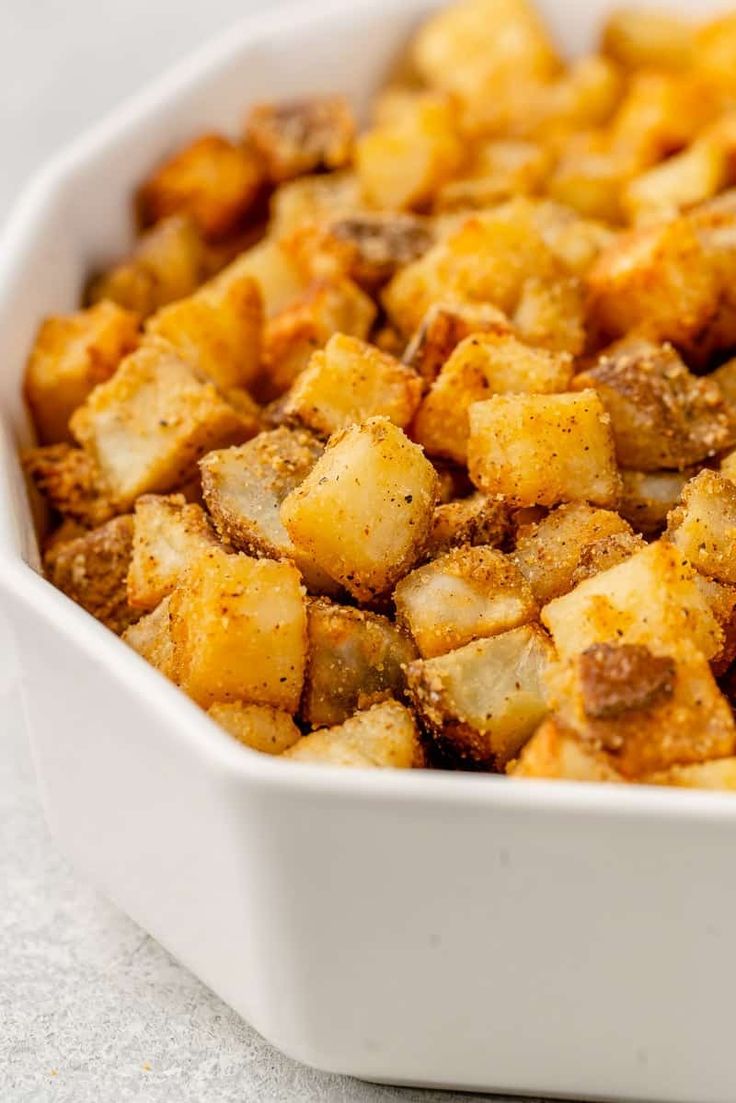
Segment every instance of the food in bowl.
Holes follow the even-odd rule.
[[[621,10],[603,28],[599,53],[564,64],[534,10],[520,0],[466,0],[432,16],[411,42],[402,72],[379,95],[362,134],[340,95],[252,107],[240,135],[201,134],[154,169],[134,199],[141,232],[131,254],[92,278],[81,310],[43,322],[27,364],[26,394],[40,441],[23,459],[54,520],[43,548],[46,576],[173,681],[237,740],[261,752],[301,761],[372,767],[473,769],[523,777],[729,788],[735,787],[736,529],[736,329],[736,83],[736,16],[694,27],[670,15]]]

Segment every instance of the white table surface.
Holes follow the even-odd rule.
[[[369,1085],[307,1069],[280,1055],[151,939],[73,872],[49,838],[37,799],[17,684],[0,611],[0,1099],[5,1103],[243,1103],[332,1101],[346,1103],[433,1103],[480,1098]],[[241,15],[254,0],[209,0],[204,4],[172,0],[0,0],[0,222],[32,171],[65,142],[188,49]]]

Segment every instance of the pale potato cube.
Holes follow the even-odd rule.
[[[429,385],[435,380],[445,362],[460,342],[472,334],[483,333],[511,334],[512,330],[511,324],[503,312],[490,304],[466,302],[446,303],[438,302],[430,307],[404,350],[403,362],[415,370]]]
[[[87,528],[93,528],[104,523],[116,513],[116,507],[102,478],[98,467],[93,458],[82,449],[65,443],[27,449],[22,455],[23,468],[37,489],[52,509]]]
[[[641,169],[640,159],[633,156],[630,150],[613,147],[609,135],[602,131],[577,131],[565,138],[561,145],[557,162],[547,182],[548,195],[560,204],[564,204],[586,218],[616,224],[622,221],[621,194],[624,187]]]
[[[152,610],[173,590],[187,569],[202,553],[216,544],[216,539],[202,508],[194,503],[188,503],[182,494],[168,496],[144,495],[138,498],[135,505],[132,555],[127,580],[128,601],[133,608]]]
[[[588,547],[610,536],[632,533],[629,526],[616,512],[594,508],[584,503],[571,503],[559,506],[542,519],[519,527],[513,558],[516,564],[530,585],[536,599],[542,605],[572,589],[575,571]]]
[[[672,766],[670,769],[652,774],[643,779],[647,784],[662,785],[709,790],[730,791],[736,790],[736,756],[730,756],[706,762]]]
[[[398,618],[410,631],[424,659],[443,654],[476,639],[494,636],[533,620],[538,610],[530,586],[512,560],[501,552],[490,547],[479,546],[457,548],[408,574],[397,585],[394,596]]]
[[[310,601],[308,608],[308,657],[300,713],[304,722],[314,727],[339,724],[355,712],[387,696],[400,697],[405,690],[405,667],[417,657],[417,650],[409,636],[386,617],[365,611],[332,603],[325,599]]]
[[[473,158],[469,166],[462,174],[439,189],[435,201],[435,210],[443,212],[455,210],[486,208],[516,195],[537,193],[541,188],[551,165],[550,153],[542,144],[533,141],[516,139],[501,139],[480,143],[473,152]]]
[[[569,277],[551,281],[530,277],[522,286],[518,303],[512,319],[514,328],[520,339],[529,344],[549,351],[577,355],[585,348],[585,316],[581,284],[577,277]]]
[[[373,768],[421,768],[424,764],[424,754],[411,711],[395,701],[386,701],[354,715],[338,726],[320,729],[304,737],[285,753],[284,757],[302,762],[348,767]]]
[[[623,488],[619,512],[636,530],[647,535],[658,534],[665,526],[668,514],[678,502],[684,484],[696,473],[691,469],[679,472],[675,471],[665,471],[653,472],[621,469]]]
[[[126,579],[131,556],[133,531],[133,519],[129,515],[114,518],[98,528],[63,545],[47,563],[48,575],[51,582],[114,632],[121,634],[140,614],[130,607],[127,600]]]
[[[681,504],[673,510],[668,519],[666,536],[698,570],[722,582],[736,584],[736,486],[728,479],[714,471],[703,470],[683,487]]]
[[[672,12],[644,6],[635,6],[614,9],[606,21],[602,35],[602,49],[605,54],[627,68],[686,69],[693,60],[692,40],[694,29],[690,21]]]
[[[298,377],[287,398],[284,408],[285,416],[295,419],[319,435],[326,436],[353,423],[363,421],[372,416],[384,416],[403,429],[410,422],[421,399],[422,384],[420,377],[393,357],[358,339],[344,334],[334,334],[323,349],[313,353],[307,367]]]
[[[666,649],[676,656],[682,648],[696,647],[709,659],[719,652],[723,635],[706,596],[699,587],[695,570],[675,547],[659,540],[618,565],[582,583],[569,593],[553,600],[542,609],[541,620],[551,632],[561,658],[581,653],[594,644],[608,642],[640,644],[659,650]]]
[[[136,623],[129,626],[122,635],[121,639],[166,677],[173,680],[174,676],[174,654],[170,625],[169,598],[166,597],[149,613],[141,617]]]
[[[103,301],[87,309],[73,314],[49,317],[40,326],[26,367],[25,393],[41,443],[54,443],[70,439],[68,424],[71,414],[83,402],[94,387],[111,376],[124,356],[135,348],[138,342],[138,316],[112,303]]]
[[[355,174],[349,170],[325,174],[307,175],[280,185],[273,193],[270,203],[271,218],[270,229],[272,236],[277,240],[297,230],[308,223],[320,223],[328,219],[347,217],[361,210],[361,202],[359,185]]]
[[[242,744],[259,752],[278,756],[292,747],[303,735],[288,713],[268,706],[234,702],[215,702],[208,710],[208,716],[216,723]]]
[[[505,540],[510,530],[509,510],[502,504],[476,492],[468,497],[444,502],[436,506],[433,513],[431,529],[426,551],[430,558],[434,558],[455,547],[487,545],[498,546]]]
[[[605,782],[620,782],[624,780],[609,762],[607,757],[595,745],[580,739],[575,732],[565,727],[556,717],[550,716],[545,719],[522,749],[519,757],[510,763],[507,770],[508,775],[515,778]]]
[[[567,353],[553,353],[529,347],[509,334],[486,333],[470,336],[461,341],[449,357],[420,406],[412,427],[412,435],[430,455],[444,456],[459,463],[466,463],[470,406],[494,394],[539,393],[555,393],[567,390],[572,377],[572,361]]]
[[[546,712],[543,689],[543,675],[554,654],[547,637],[537,626],[525,625],[491,638],[472,642],[447,654],[417,661],[409,666],[408,687],[415,707],[441,753],[456,763],[485,768],[502,768],[513,757],[542,720]]]
[[[114,499],[121,508],[126,508],[142,493],[173,489],[182,484],[195,468],[197,458],[209,451],[247,436],[249,429],[234,409],[222,399],[213,385],[200,379],[195,370],[164,343],[151,340],[123,361],[112,379],[98,386],[73,416],[70,426],[75,438],[95,460]]]
[[[429,534],[438,482],[436,473],[418,446],[409,441],[402,431],[385,418],[373,418],[361,424],[351,426],[331,438],[323,454],[305,480],[283,502],[280,516],[292,540],[315,564],[339,582],[359,600],[368,600],[390,589],[420,556]]]
[[[306,655],[306,610],[299,572],[291,563],[254,559],[242,554],[228,554],[219,548],[204,552],[169,598],[176,681],[200,706],[207,707],[218,701],[236,701],[271,706],[292,713],[297,709],[302,688]]]
[[[631,223],[640,224],[664,219],[686,208],[715,196],[728,182],[730,168],[726,149],[715,137],[706,134],[682,152],[649,169],[626,184],[621,195],[622,210]]]
[[[525,506],[537,504],[550,505],[565,501],[584,501],[603,506],[616,505],[620,492],[620,479],[616,465],[609,417],[595,391],[587,390],[576,394],[552,395],[498,395],[470,407],[470,433],[468,445],[468,466],[471,479],[484,493],[503,497],[511,504]]]
[[[246,138],[265,164],[269,180],[278,183],[321,170],[332,170],[342,168],[350,161],[355,133],[355,124],[348,102],[342,96],[324,96],[284,102],[255,104],[250,110],[246,123]]]
[[[309,285],[309,278],[278,240],[267,238],[242,253],[217,275],[214,282],[220,287],[237,284],[245,277],[253,279],[259,287],[266,319],[274,317],[303,295]]]

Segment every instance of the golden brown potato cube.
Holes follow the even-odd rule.
[[[541,619],[552,635],[561,659],[581,653],[594,644],[616,642],[639,644],[676,655],[684,648],[696,647],[709,659],[719,652],[723,635],[707,596],[700,588],[695,570],[674,546],[658,540],[624,562],[581,583],[572,591],[551,601],[542,610]]]
[[[408,688],[415,707],[440,751],[456,763],[486,768],[501,768],[512,759],[546,714],[543,691],[543,675],[554,654],[547,637],[537,626],[525,625],[491,638],[472,642],[447,654],[414,662],[408,669]]]
[[[403,266],[421,257],[431,246],[434,240],[429,220],[412,213],[357,211],[346,216],[324,220],[318,224],[306,224],[294,231],[284,242],[302,267],[316,279],[328,275],[345,275],[369,290],[383,284]]]
[[[412,434],[430,455],[444,456],[460,463],[466,463],[469,432],[469,410],[472,404],[483,400],[494,394],[526,392],[554,393],[566,390],[572,377],[572,361],[567,353],[554,353],[529,347],[509,334],[487,333],[466,337],[452,352],[421,404],[412,427]]]
[[[263,323],[263,308],[259,285],[252,277],[242,276],[236,279],[216,279],[206,284],[191,296],[160,309],[146,323],[146,332],[164,339],[186,358],[190,360],[220,388],[248,387],[259,373]]]
[[[134,624],[130,625],[122,635],[123,640],[161,673],[170,679],[174,679],[174,656],[170,625],[169,598],[165,597],[150,613],[143,616]]]
[[[609,134],[614,149],[627,151],[642,169],[690,144],[708,124],[716,118],[722,108],[722,101],[711,81],[694,71],[680,73],[645,70],[631,75],[627,85],[627,92],[610,126]]]
[[[712,381],[717,383],[721,390],[727,403],[736,410],[736,358],[727,361],[710,373],[709,377]]]
[[[92,280],[88,292],[88,299],[92,304],[107,299],[144,317],[171,302],[192,294],[205,276],[205,252],[201,237],[191,218],[175,215],[158,223],[139,238],[130,257],[117,264]]]
[[[667,520],[667,515],[677,503],[684,485],[696,472],[692,470],[648,472],[622,469],[621,473],[623,488],[619,512],[636,530],[646,535],[655,535],[663,529]]]
[[[731,756],[700,763],[693,763],[686,765],[676,765],[667,770],[652,774],[643,779],[648,784],[711,790],[730,791],[736,790],[736,757]]]
[[[137,499],[135,506],[132,556],[127,580],[128,600],[132,608],[154,609],[178,584],[189,565],[217,541],[201,507],[194,503],[189,504],[181,493],[169,496],[143,495]]]
[[[620,532],[611,534],[593,542],[582,549],[579,560],[571,579],[572,589],[581,582],[617,565],[647,546],[641,534],[628,532]]]
[[[267,238],[241,254],[216,276],[216,281],[219,286],[237,283],[245,276],[254,279],[260,290],[266,318],[272,318],[286,308],[307,290],[309,281],[294,260],[278,241]]]
[[[133,517],[121,516],[113,519],[83,536],[64,544],[57,552],[48,566],[50,581],[114,632],[121,634],[140,614],[127,604],[126,579],[131,555],[133,527]]]
[[[219,134],[207,134],[197,139],[162,164],[139,189],[137,203],[142,225],[147,226],[176,213],[191,217],[206,239],[216,241],[236,231],[242,224],[260,191],[262,176],[259,160],[247,148],[234,144]]]
[[[418,375],[393,357],[356,338],[339,333],[331,337],[324,349],[314,352],[306,369],[299,375],[288,396],[283,412],[318,434],[326,436],[353,423],[363,421],[372,416],[385,416],[402,429],[410,422],[421,399],[422,383]]]
[[[338,724],[354,713],[387,696],[401,697],[405,687],[405,666],[417,657],[416,647],[409,637],[386,617],[366,611],[331,603],[324,598],[309,602],[307,615],[308,637],[308,658],[300,712],[302,719],[313,727]]]
[[[574,132],[561,143],[557,162],[547,182],[547,193],[560,204],[564,204],[587,219],[599,219],[615,225],[623,220],[621,193],[625,186],[642,167],[639,160],[627,149],[612,148],[609,134],[599,131]]]
[[[519,194],[535,194],[540,190],[551,165],[550,152],[539,143],[517,139],[502,139],[482,143],[474,150],[472,162],[462,175],[452,180],[440,188],[435,199],[434,209],[439,211],[486,208]]]
[[[138,344],[138,316],[110,302],[101,302],[95,306],[73,314],[46,318],[40,327],[26,367],[25,393],[41,443],[54,443],[70,439],[68,421],[73,412],[85,399],[94,386],[110,377],[123,357]]]
[[[566,206],[548,199],[535,201],[531,210],[532,221],[566,274],[580,278],[585,275],[596,258],[615,240],[616,232],[602,221],[582,217]],[[559,283],[566,285],[564,275],[547,281],[554,288]],[[527,282],[540,281],[540,276],[531,274]],[[522,284],[522,297],[524,288]]]
[[[584,501],[603,506],[616,505],[620,492],[620,479],[616,465],[609,417],[595,391],[588,390],[575,394],[545,395],[530,394],[498,395],[470,407],[470,434],[468,444],[468,467],[472,481],[486,494],[504,497],[510,504],[525,506],[537,504],[552,505],[565,501]]]
[[[88,533],[89,528],[71,517],[67,517],[41,537],[40,546],[44,568],[48,574],[58,552],[63,546],[71,541]]]
[[[580,739],[576,733],[565,726],[555,716],[547,716],[522,749],[518,758],[510,763],[506,773],[513,778],[608,782],[620,782],[624,780],[609,762],[607,756],[592,744]]]
[[[509,557],[490,547],[479,546],[457,548],[411,572],[400,581],[393,594],[398,618],[410,631],[424,659],[443,654],[476,639],[494,636],[533,620],[538,610],[529,584]]]
[[[614,535],[631,534],[630,526],[615,512],[595,508],[579,501],[559,506],[542,519],[522,526],[518,530],[514,560],[531,587],[537,601],[542,605],[572,589],[574,573],[587,548],[599,541]]]
[[[403,362],[415,370],[429,385],[435,380],[443,366],[459,343],[472,334],[485,333],[509,334],[513,331],[509,319],[497,308],[487,303],[436,303],[430,307],[407,345],[403,355]]]
[[[716,195],[728,183],[729,169],[727,150],[713,135],[705,134],[688,148],[637,176],[623,188],[621,199],[623,212],[631,223],[642,224],[664,219]]]
[[[281,507],[281,518],[292,540],[306,557],[345,587],[357,600],[368,600],[389,590],[420,556],[429,534],[437,490],[437,475],[420,448],[386,418],[372,418],[362,424],[351,426],[330,438],[326,450],[302,483],[286,498]]]
[[[714,455],[733,442],[736,426],[719,386],[708,378],[698,378],[691,374],[672,347],[630,338],[614,345],[603,353],[592,367],[576,376],[573,385],[576,389],[595,388],[610,416],[618,462],[629,469],[656,471],[663,468],[682,469]]]
[[[522,286],[518,303],[512,319],[514,328],[520,339],[528,344],[551,351],[578,355],[583,351],[586,339],[584,303],[581,282],[574,276],[551,281],[532,277],[526,280]]]
[[[424,764],[424,754],[412,714],[406,707],[394,701],[386,701],[354,715],[338,726],[320,729],[304,737],[285,753],[284,757],[303,762],[349,767],[374,768],[421,768]]]
[[[698,69],[709,81],[713,82],[725,92],[732,95],[736,86],[734,75],[734,59],[736,59],[736,14],[725,13],[703,24],[696,30],[693,41],[693,50],[694,62]]]
[[[320,223],[327,220],[349,216],[361,210],[360,190],[356,175],[350,170],[325,174],[307,175],[280,185],[273,193],[270,203],[271,218],[270,231],[274,238],[279,239],[296,231],[307,223]]]
[[[693,60],[692,41],[694,29],[689,21],[675,13],[642,6],[614,9],[606,21],[602,34],[602,49],[604,53],[626,68],[682,69],[687,68]]]
[[[259,752],[274,755],[280,755],[294,745],[303,735],[288,713],[268,706],[234,702],[217,702],[208,709],[209,717],[242,744]]]
[[[681,504],[669,515],[666,536],[698,570],[722,582],[736,584],[736,486],[728,479],[714,471],[703,470],[683,487]]]
[[[308,173],[341,168],[350,162],[355,133],[355,124],[348,102],[342,96],[325,96],[288,102],[255,104],[249,112],[246,124],[246,137],[265,165],[268,178],[276,184]]]
[[[96,387],[72,418],[71,429],[76,439],[95,460],[114,500],[124,509],[141,493],[171,490],[182,484],[193,470],[199,457],[211,450],[247,436],[250,429],[231,406],[222,399],[212,383],[203,382],[191,365],[184,361],[165,343],[152,340],[123,361],[112,379]]]
[[[510,531],[509,511],[504,505],[476,492],[465,498],[444,502],[436,506],[433,513],[431,530],[426,550],[429,557],[434,558],[456,547],[485,545],[496,546],[502,543]]]
[[[116,508],[102,479],[98,466],[90,455],[82,449],[63,443],[25,450],[22,457],[24,469],[40,493],[52,509],[88,528],[94,528],[108,520],[116,513]]]
[[[302,688],[306,650],[306,611],[300,575],[292,563],[254,559],[242,554],[228,554],[219,548],[204,553],[190,568],[185,578],[170,598],[171,629],[177,682],[198,703],[205,708],[218,701],[238,701],[271,706],[292,713],[297,709]]]
[[[274,398],[286,391],[307,365],[313,352],[324,346],[333,334],[341,333],[365,340],[376,317],[376,308],[372,300],[351,280],[341,279],[314,283],[308,291],[268,321],[265,331],[263,356],[266,379],[262,385],[268,399]]]

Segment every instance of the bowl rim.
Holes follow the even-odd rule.
[[[736,800],[726,792],[538,779],[509,779],[501,775],[433,770],[376,770],[356,768],[338,771],[332,766],[283,761],[242,746],[211,720],[185,694],[100,623],[50,583],[25,560],[10,473],[17,460],[13,442],[0,436],[0,585],[76,646],[90,663],[113,669],[128,693],[145,693],[148,705],[164,727],[189,744],[192,752],[206,757],[214,770],[268,788],[348,802],[402,802],[425,805],[491,805],[530,814],[610,817],[616,820],[696,820],[700,823],[736,819]],[[345,0],[315,0],[307,6],[297,0],[289,0],[273,9],[249,13],[186,55],[91,126],[37,169],[10,211],[0,234],[0,306],[9,294],[17,272],[22,269],[40,223],[59,189],[73,185],[75,176],[139,125],[141,118],[159,110],[237,56],[246,45],[265,40],[288,24],[292,29],[346,13]],[[351,0],[351,10],[367,12],[375,8],[374,0]],[[406,9],[403,0],[383,0],[392,7]],[[416,6],[431,10],[439,0],[428,0]]]

